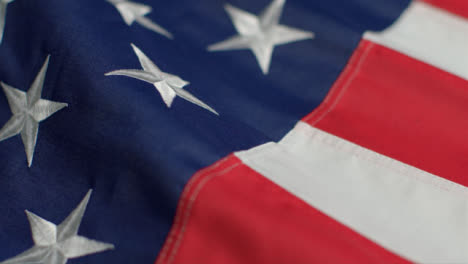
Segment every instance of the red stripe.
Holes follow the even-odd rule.
[[[438,7],[446,10],[455,14],[466,17],[468,18],[468,1],[464,0],[423,0],[423,1]]]
[[[236,263],[251,264],[268,263],[268,264],[301,263],[407,263],[408,262],[391,253],[316,210],[243,164],[233,155],[196,175],[185,189],[179,208],[176,221],[156,264],[185,264],[189,263],[222,264]]]
[[[399,263],[407,261],[391,253],[313,208],[241,163],[236,157],[231,156],[196,175],[187,186],[181,199],[175,223],[166,244],[157,260],[157,264],[200,263],[210,264],[227,263]],[[363,41],[322,105],[303,120],[321,129],[380,153],[464,185],[468,184],[465,174],[468,168],[468,83],[464,80],[394,51],[367,41]]]
[[[468,186],[468,82],[453,75],[384,47],[363,40],[346,69],[334,85],[328,97],[318,109],[303,120],[309,124],[367,148],[463,185]]]

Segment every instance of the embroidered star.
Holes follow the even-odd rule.
[[[49,55],[33,83],[27,93],[6,84],[2,82],[0,83],[7,98],[12,114],[13,114],[9,121],[0,130],[0,142],[14,136],[20,134],[22,139],[27,157],[29,167],[31,167],[33,159],[39,128],[39,122],[43,121],[58,111],[68,106],[66,103],[55,102],[47,100],[41,98],[42,91],[50,57]]]
[[[279,24],[279,23],[285,0],[275,0],[258,16],[257,16],[227,4],[225,8],[239,34],[226,40],[208,47],[208,51],[222,51],[227,50],[250,49],[254,54],[264,74],[268,73],[271,61],[273,51],[275,46],[308,39],[314,38],[314,33],[292,28]]]
[[[115,6],[123,18],[125,22],[130,27],[135,21],[142,26],[150,30],[165,36],[170,39],[172,39],[173,35],[165,29],[144,16],[152,12],[152,7],[142,4],[136,3],[126,0],[106,0]]]
[[[114,249],[113,245],[89,239],[85,237],[77,235],[81,222],[91,195],[92,190],[90,190],[75,210],[58,226],[26,210],[27,217],[30,223],[31,231],[33,239],[35,245],[28,250],[13,258],[3,261],[0,264],[24,264],[28,263],[59,264],[65,264],[70,259],[76,258],[109,250]]]
[[[131,44],[134,51],[138,58],[143,70],[129,69],[131,70],[117,70],[105,74],[106,76],[117,75],[125,76],[145,81],[154,85],[160,94],[167,107],[170,108],[176,96],[178,96],[215,114],[219,115],[215,110],[197,98],[187,91],[182,88],[190,83],[184,80],[183,80],[178,76],[167,73],[160,70],[140,49],[133,44]]]
[[[6,19],[7,5],[15,0],[0,0],[0,44],[1,44],[3,37],[4,30],[5,26]]]

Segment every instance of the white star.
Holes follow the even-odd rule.
[[[135,21],[142,26],[148,29],[165,36],[168,38],[172,39],[173,35],[162,27],[145,17],[147,14],[151,13],[152,9],[150,6],[132,2],[127,0],[106,0],[115,6],[121,15],[128,26],[131,26]]]
[[[1,85],[7,98],[11,111],[13,115],[0,131],[0,142],[14,136],[20,134],[23,142],[28,161],[29,168],[32,164],[37,138],[39,127],[39,123],[65,107],[67,107],[67,103],[62,103],[41,99],[42,91],[50,56],[48,56],[44,64],[27,93],[1,82]]]
[[[0,0],[0,44],[1,44],[3,37],[4,30],[5,26],[6,17],[7,7],[8,4],[14,1],[15,0]]]
[[[139,60],[143,70],[129,69],[131,70],[117,70],[105,74],[106,76],[117,75],[125,76],[138,79],[153,84],[160,94],[165,104],[170,108],[175,97],[178,96],[211,112],[217,115],[219,115],[215,110],[197,98],[187,91],[182,88],[190,83],[178,77],[178,76],[163,72],[159,68],[137,47],[133,44],[131,44],[133,49]]]
[[[90,190],[82,201],[74,211],[58,226],[28,211],[26,213],[30,224],[32,235],[35,245],[28,250],[13,258],[4,261],[0,263],[1,264],[65,264],[69,259],[76,258],[109,250],[114,249],[113,245],[93,240],[77,235],[80,224],[90,198],[92,190]]]
[[[268,73],[274,46],[280,45],[302,40],[314,38],[314,33],[296,29],[279,24],[279,23],[285,0],[274,0],[258,17],[252,14],[227,4],[225,8],[229,15],[235,27],[239,34],[224,41],[207,47],[209,51],[235,50],[240,49],[250,49],[254,54],[264,74]]]

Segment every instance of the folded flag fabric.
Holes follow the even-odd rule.
[[[0,0],[0,264],[131,263],[179,264],[390,263],[468,263],[468,26],[468,3],[456,0],[327,0],[228,0],[173,1],[131,0]]]

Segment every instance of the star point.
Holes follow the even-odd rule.
[[[152,31],[162,35],[170,39],[174,38],[172,34],[168,31],[145,16],[152,12],[152,8],[150,6],[125,0],[106,0],[110,3],[115,6],[115,7],[119,12],[127,25],[130,26],[135,22],[148,29]]]
[[[15,0],[0,0],[0,44],[2,43],[4,31],[6,19],[7,8],[8,4],[14,1]]]
[[[143,70],[131,69],[113,71],[105,74],[107,76],[111,76],[116,75],[121,76],[125,76],[133,78],[153,84],[160,94],[163,101],[169,109],[173,102],[173,101],[177,96],[183,99],[207,110],[219,116],[219,113],[184,89],[182,89],[190,83],[182,79],[178,76],[161,71],[146,55],[136,46],[132,43],[131,45],[138,59]]]
[[[289,27],[279,24],[285,0],[275,0],[259,15],[259,17],[228,4],[225,5],[225,9],[232,21],[236,30],[239,34],[221,42],[208,46],[208,51],[217,51],[238,50],[249,49],[253,52],[262,71],[266,75],[269,71],[273,51],[275,46],[282,45],[308,39],[312,39],[315,37],[314,33]]]
[[[42,91],[47,70],[50,56],[48,56],[45,62],[30,88],[26,93],[1,81],[0,84],[5,94],[12,113],[13,114],[9,121],[0,129],[0,142],[19,134],[22,140],[26,154],[28,163],[28,168],[32,166],[39,128],[39,123],[43,121],[64,108],[68,106],[68,104],[46,100],[41,98]]]
[[[90,198],[92,191],[90,189],[76,209],[58,226],[27,210],[25,211],[30,224],[32,236],[34,242],[34,246],[26,251],[10,259],[0,262],[0,264],[15,264],[36,263],[59,264],[65,264],[70,259],[77,258],[114,249],[114,245],[93,240],[78,235],[77,233]]]

